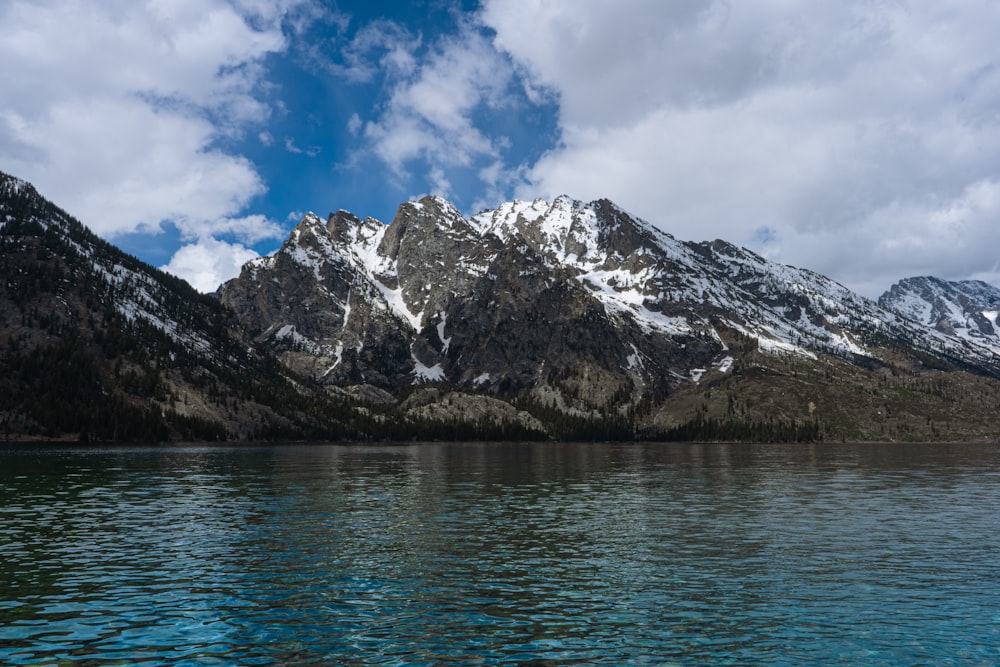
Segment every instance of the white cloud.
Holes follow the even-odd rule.
[[[349,132],[353,135],[357,135],[363,126],[363,122],[360,117],[358,113],[354,112],[350,117],[348,121],[347,128]]]
[[[359,29],[355,35],[342,51],[345,64],[335,68],[340,74],[355,82],[369,82],[379,73],[391,77],[408,77],[418,68],[416,52],[420,47],[422,41],[419,35],[415,35],[398,23],[385,19],[380,19],[367,24]]]
[[[486,0],[478,18],[496,32],[495,45],[510,55],[527,78],[526,86],[559,101],[560,141],[527,170],[519,196],[609,197],[684,239],[722,238],[756,248],[773,258],[818,270],[874,296],[905,275],[935,273],[951,278],[992,270],[1000,237],[994,196],[1000,161],[1000,43],[995,38],[1000,6],[993,2],[958,0],[930,3],[907,0],[825,3],[752,1],[684,3],[637,0],[609,3],[598,0]]]
[[[241,244],[232,244],[207,237],[199,239],[196,243],[183,246],[174,255],[168,264],[160,268],[188,281],[196,289],[204,293],[212,292],[224,282],[238,275],[243,264],[259,255]]]
[[[259,214],[246,215],[248,216],[221,218],[214,221],[206,221],[201,223],[200,232],[196,237],[215,236],[233,236],[243,242],[253,244],[261,240],[281,238],[285,231],[277,222]],[[189,234],[189,238],[194,236]]]
[[[187,237],[199,236],[217,220],[228,219],[227,230],[249,238],[259,233],[260,222],[246,218],[245,230],[234,216],[266,188],[249,159],[216,149],[218,139],[239,134],[248,126],[265,120],[270,111],[256,96],[265,56],[285,49],[281,21],[300,12],[302,3],[210,0],[85,1],[81,0],[10,0],[0,5],[4,35],[0,46],[0,155],[4,155],[2,168],[28,180],[99,233],[107,236],[137,230],[156,231],[164,221],[174,222]],[[258,138],[266,144],[271,136],[261,131]]]
[[[303,149],[297,146],[291,137],[285,137],[284,143],[286,151],[295,154],[304,154],[310,157],[315,157],[320,153],[320,149],[318,147],[312,146]]]
[[[445,174],[452,168],[471,168],[483,159],[494,160],[504,144],[504,139],[491,137],[477,126],[473,118],[478,109],[502,107],[511,103],[508,96],[514,70],[507,58],[496,51],[479,30],[463,24],[458,33],[441,39],[422,60],[413,60],[413,51],[407,59],[388,50],[378,61],[389,75],[390,95],[377,119],[364,124],[363,134],[371,151],[398,176],[405,176],[410,163],[422,160],[436,190],[451,189]],[[354,67],[367,72],[360,60]],[[351,120],[354,130],[359,129],[359,123]],[[411,49],[419,45],[413,41]]]
[[[19,133],[21,139],[45,155],[45,160],[24,164],[12,171],[35,182],[42,192],[72,212],[99,233],[112,235],[141,228],[155,231],[163,220],[174,220],[185,233],[199,234],[201,222],[229,215],[243,207],[251,197],[264,191],[263,183],[247,159],[211,149],[213,126],[205,120],[162,112],[137,100],[124,98],[53,103],[45,119]]]
[[[453,187],[443,170],[437,167],[432,167],[427,177],[432,185],[431,194],[444,198],[448,198],[452,195]]]

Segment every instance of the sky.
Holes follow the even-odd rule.
[[[876,297],[901,278],[918,275],[1000,282],[1000,5],[991,0],[420,0],[404,3],[363,0],[0,0],[0,170],[32,182],[42,194],[123,249],[210,292],[247,260],[276,250],[307,210],[323,216],[340,209],[390,222],[399,204],[430,193],[445,197],[467,216],[511,199],[606,198],[684,241],[724,239],[778,261],[826,274],[866,296]]]

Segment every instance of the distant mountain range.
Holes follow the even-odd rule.
[[[106,244],[23,182],[3,174],[0,179],[1,354],[0,411],[8,432],[26,435],[77,434],[95,439],[167,437],[522,438],[637,438],[761,440],[995,438],[992,416],[1000,405],[1000,290],[984,283],[918,278],[903,279],[875,303],[817,273],[772,262],[724,241],[681,242],[606,200],[510,202],[467,219],[440,197],[404,203],[390,225],[340,210],[325,220],[307,214],[275,254],[252,261],[209,297]],[[54,382],[73,409],[64,409],[39,376],[54,373],[68,354],[85,371]],[[121,431],[109,426],[117,409],[154,426]]]

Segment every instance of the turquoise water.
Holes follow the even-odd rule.
[[[671,665],[1000,665],[1000,451],[996,446],[692,445],[422,445],[403,447],[299,446],[290,447],[0,448],[0,664],[21,665]]]

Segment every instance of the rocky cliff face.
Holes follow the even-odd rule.
[[[723,241],[693,243],[680,241],[604,200],[585,203],[562,197],[554,201],[510,202],[466,219],[445,200],[429,197],[402,205],[389,225],[340,211],[324,222],[308,214],[275,255],[250,262],[239,277],[220,287],[221,300],[234,309],[240,322],[293,368],[330,385],[370,384],[392,392],[416,384],[439,383],[509,398],[518,397],[573,414],[624,413],[645,399],[658,401],[709,376],[728,373],[739,356],[749,350],[812,359],[827,354],[870,367],[884,362],[886,344],[996,372],[997,356],[950,331],[924,327],[813,272],[773,263]]]
[[[330,384],[367,383],[390,389],[435,381],[505,396],[526,395],[569,410],[592,411],[629,404],[645,393],[664,394],[678,381],[672,364],[690,360],[706,365],[723,350],[722,341],[703,328],[679,327],[661,313],[637,318],[624,303],[612,299],[610,307],[594,293],[606,287],[592,284],[577,266],[559,259],[552,244],[596,257],[604,251],[596,242],[587,250],[576,236],[594,234],[592,212],[578,204],[577,221],[558,239],[536,224],[502,227],[484,216],[467,221],[448,203],[435,197],[402,205],[389,226],[338,211],[323,225],[316,216],[306,216],[277,254],[246,265],[242,275],[220,288],[220,296],[259,340],[267,341],[290,366]],[[574,202],[560,200],[572,219]],[[644,262],[632,258],[633,268]]]
[[[364,262],[386,233],[385,225],[373,220],[362,221],[341,211],[325,223],[314,215],[306,216],[276,255],[253,261],[245,266],[240,279],[227,283],[221,290],[223,301],[236,309],[245,331],[260,342],[264,342],[292,369],[320,381],[343,383],[371,383],[385,388],[406,381],[406,362],[410,359],[408,323],[401,320],[390,304],[390,300],[399,298],[398,292],[370,279]]]
[[[996,321],[1000,308],[1000,289],[981,281],[948,281],[933,277],[912,277],[898,282],[879,298],[879,304],[914,322],[934,329],[949,336],[957,337],[980,349],[1000,356],[1000,327]]]

